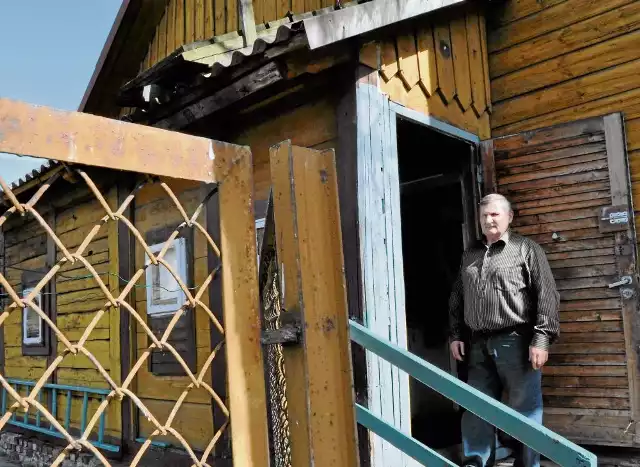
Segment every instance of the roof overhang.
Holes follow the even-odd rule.
[[[312,17],[304,20],[304,27],[310,48],[315,49],[364,34],[396,23],[458,4],[465,3],[466,0],[374,0],[349,8],[335,11],[326,15]]]

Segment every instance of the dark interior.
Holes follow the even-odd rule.
[[[450,358],[448,347],[448,305],[449,295],[458,270],[460,258],[465,246],[465,238],[475,238],[469,199],[473,184],[471,177],[472,148],[468,143],[415,123],[398,120],[398,148],[401,202],[402,233],[408,343],[411,352],[447,371],[464,379],[464,369]],[[443,448],[460,443],[460,412],[455,405],[436,392],[412,379],[411,386],[412,436],[433,448]]]

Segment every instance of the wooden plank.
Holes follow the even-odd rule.
[[[609,289],[590,289],[586,290],[575,290],[559,291],[560,299],[564,301],[573,300],[598,299],[614,298],[619,296],[619,292],[615,290]]]
[[[168,10],[168,6],[165,11],[159,24],[158,31],[158,51],[157,60],[160,61],[164,59],[167,55],[167,37],[168,15],[167,17]]]
[[[590,266],[592,267],[559,268],[553,270],[554,277],[558,280],[571,278],[588,277],[594,277],[606,275],[611,276],[616,274],[617,270],[615,264],[606,264],[608,265]]]
[[[291,3],[291,0],[277,0],[276,3],[276,19],[280,19],[285,17],[285,16],[288,12],[293,11]]]
[[[558,388],[562,387],[569,388],[627,388],[628,382],[626,378],[622,377],[582,377],[576,376],[568,377],[556,376],[558,377],[545,376],[542,381],[543,387],[554,387]]]
[[[270,149],[270,164],[273,192],[277,255],[279,262],[286,265],[294,265],[298,263],[300,254],[299,246],[294,237],[295,224],[293,207],[295,202],[291,185],[291,168],[292,148],[290,144],[277,144]],[[311,455],[309,433],[309,415],[307,409],[307,391],[306,378],[301,377],[305,374],[305,363],[304,352],[302,348],[284,346],[283,353],[288,374],[286,393],[290,425],[299,428],[291,430],[291,459],[292,465],[309,465],[311,461]],[[285,285],[283,300],[283,309],[288,310],[299,309],[300,285],[298,278],[297,267],[284,267],[282,272]]]
[[[166,43],[167,41],[167,56],[174,52],[177,46],[176,41],[176,16],[177,4],[178,0],[169,0],[169,2],[166,10],[167,24]]]
[[[222,269],[224,315],[226,335],[225,344],[228,361],[229,410],[233,414],[232,439],[234,462],[247,467],[262,465],[269,455],[264,371],[260,338],[261,333],[256,264],[255,223],[253,215],[253,169],[251,153],[248,148],[233,148],[229,145],[229,150],[217,152],[215,160],[215,171],[221,182],[219,190],[220,204],[221,253],[225,265]]]
[[[210,39],[216,35],[223,34],[227,31],[224,26],[219,32],[215,23],[215,16],[220,10],[224,16],[224,4],[225,0],[203,0],[203,29],[204,39]]]
[[[479,21],[480,21],[477,12],[469,12],[466,16],[466,28],[468,45],[472,103],[473,108],[478,116],[482,115],[486,109],[487,99],[485,92],[485,80],[489,79],[485,72],[483,58],[483,49]]]
[[[252,45],[255,41],[257,36],[256,29],[256,20],[254,16],[253,5],[253,0],[239,0],[237,3],[239,10],[238,15],[239,13],[240,26],[243,36],[244,46],[247,47]],[[258,4],[264,5],[264,3],[258,2]]]
[[[579,78],[559,84],[550,88],[533,92],[519,98],[503,102],[495,105],[492,124],[496,128],[545,113],[563,109],[626,91],[636,88],[637,70],[640,60],[635,60],[613,68],[601,70]]]
[[[185,0],[176,0],[175,23],[175,44],[176,48],[180,47],[185,44],[186,32],[186,25],[187,19],[185,15]]]
[[[292,13],[297,14],[299,14],[305,12],[304,1],[305,0],[291,0],[291,7]]]
[[[406,89],[411,90],[420,81],[420,77],[418,61],[418,56],[416,48],[416,39],[413,33],[400,35],[397,39],[398,57],[398,75],[405,85]]]
[[[562,231],[581,230],[597,227],[599,222],[596,217],[564,221],[558,221],[553,223],[528,225],[516,227],[513,228],[522,235],[545,234],[552,236],[554,232],[560,234],[560,241],[551,243],[548,242],[543,248],[549,251],[557,251],[558,248],[562,250],[562,244],[568,240],[567,238],[562,235]]]
[[[561,376],[605,376],[609,377],[618,376],[626,376],[626,368],[623,366],[554,366],[546,365],[543,368],[543,379],[546,375]]]
[[[558,388],[553,388],[545,387],[543,390],[543,394],[547,396],[587,397],[600,398],[629,398],[629,393],[628,389],[602,388],[564,388],[566,387]]]
[[[592,227],[594,228],[589,228],[573,230],[563,231],[559,234],[562,240],[562,241],[575,240],[581,240],[592,239],[601,237],[601,234],[598,228]],[[534,234],[529,237],[541,245],[553,243],[557,242],[552,233],[546,232],[541,234]],[[592,261],[596,264],[608,264],[608,262],[598,262],[598,260],[591,260],[587,259],[583,265],[589,265]],[[560,267],[568,267],[572,265],[568,263]],[[575,266],[580,264],[579,261]]]
[[[549,361],[549,365],[561,365],[565,364],[572,365],[578,364],[583,365],[601,365],[622,366],[626,366],[626,359],[624,354],[589,354],[585,355],[571,354],[550,354]]]
[[[233,0],[226,0],[226,28],[225,33],[239,30],[239,25],[238,8],[237,1]],[[217,30],[215,34],[219,34]]]
[[[301,283],[303,319],[305,324],[306,370],[308,389],[308,408],[312,461],[318,465],[350,466],[358,464],[354,404],[351,388],[352,383],[347,310],[343,265],[336,168],[333,150],[319,152],[294,147],[291,161],[295,201],[295,221],[299,251],[299,279]],[[318,250],[325,252],[321,260],[314,254]]]
[[[605,3],[595,3],[589,0],[573,0],[569,2],[563,2],[538,12],[519,21],[494,30],[489,34],[488,47],[491,52],[496,52],[539,36],[559,29],[563,29],[572,24],[577,23],[583,20],[595,17],[610,10],[614,10],[631,2],[631,0],[612,0]]]
[[[557,175],[542,179],[526,181],[511,184],[504,187],[501,191],[507,194],[510,198],[512,191],[537,190],[585,183],[606,180],[608,179],[608,171],[595,169],[590,171],[567,175]]]
[[[526,175],[530,175],[532,179],[540,171],[547,169],[565,167],[569,168],[578,164],[590,162],[602,161],[606,160],[606,154],[603,150],[602,152],[595,152],[582,155],[577,155],[573,157],[545,161],[517,167],[511,167],[505,168],[499,171],[499,175],[502,177],[506,177],[518,175],[523,175],[522,179],[526,179]]]
[[[592,201],[596,201],[610,197],[609,190],[601,190],[599,191],[592,191],[551,198],[533,199],[529,201],[515,202],[512,201],[512,204],[517,211],[521,213],[535,214],[541,212],[548,212],[547,210],[556,209],[556,205],[560,210],[565,206],[571,206]]]
[[[513,223],[514,227],[544,223],[556,222],[590,218],[599,218],[600,209],[597,207],[587,207],[589,208],[562,210],[558,210],[554,212],[530,215],[522,216],[522,215],[515,219]],[[600,206],[605,206],[609,203],[599,202]]]
[[[596,287],[606,287],[618,278],[614,275],[610,276],[600,276],[584,278],[577,278],[573,277],[565,279],[556,280],[557,290],[567,290],[582,289]]]
[[[574,144],[571,140],[578,137],[582,143],[584,137],[600,133],[605,129],[601,118],[591,118],[587,119],[537,130],[495,139],[494,142],[497,152],[508,151],[514,155],[520,155],[519,151],[526,153],[532,152],[531,148],[535,148],[539,145],[543,150],[556,149],[558,144],[562,147],[567,147]],[[545,147],[542,145],[550,145]]]
[[[434,28],[434,42],[436,54],[436,66],[437,70],[439,87],[438,89],[441,96],[446,103],[450,103],[455,95],[455,76],[449,24],[438,23]]]
[[[551,349],[551,353],[556,354],[598,354],[602,353],[607,354],[625,354],[625,349],[624,342],[614,342],[610,343],[592,343],[587,346],[581,343],[564,344],[560,343],[555,343]]]
[[[417,33],[417,42],[418,58],[420,77],[420,85],[430,98],[438,89],[438,79],[436,63],[436,54],[432,28],[429,26],[420,29]]]
[[[554,269],[573,267],[590,266],[613,264],[615,263],[615,258],[610,255],[606,256],[596,256],[580,258],[561,259],[553,261],[551,259],[549,262],[550,266]]]
[[[560,311],[596,310],[617,310],[621,308],[620,299],[603,299],[599,300],[587,300],[568,302],[560,302]],[[581,328],[588,329],[594,327],[589,325],[581,326],[577,325],[577,326],[568,327],[564,328],[570,332],[570,329],[576,328],[577,329]],[[609,329],[613,331],[618,329]]]
[[[621,114],[613,114],[604,117],[605,132],[609,164],[612,204],[624,206],[634,215],[632,206],[630,202],[629,183],[629,174],[627,170],[627,159],[625,149],[625,129]],[[629,402],[634,417],[640,416],[640,393],[637,350],[640,343],[640,324],[638,320],[636,310],[637,304],[637,283],[633,289],[624,287],[620,289],[625,336],[626,352],[628,363],[628,370],[630,397]],[[616,247],[615,251],[617,268],[620,274],[636,274],[636,233],[634,229],[634,222],[630,222],[626,231],[615,232]],[[627,298],[623,293],[624,289],[636,292]],[[636,436],[640,434],[640,428],[636,428]],[[631,248],[623,248],[627,245]]]
[[[607,398],[575,397],[545,396],[543,394],[543,400],[545,404],[549,406],[562,407],[590,408],[595,409],[612,409],[621,410],[630,408],[628,400],[616,398]]]
[[[381,42],[381,66],[380,71],[382,78],[388,81],[393,78],[398,72],[398,61],[395,41],[386,40],[386,41]]]
[[[609,332],[595,331],[587,334],[563,334],[560,339],[559,343],[570,343],[574,342],[585,343],[608,342],[624,342],[624,336],[623,332]]]
[[[471,77],[466,22],[466,17],[461,16],[452,20],[450,24],[451,44],[453,56],[456,93],[456,98],[462,109],[466,111],[472,103]]]
[[[6,99],[0,100],[0,151],[37,157],[55,158],[60,161],[104,167],[214,183],[215,179],[211,165],[211,155],[223,152],[228,145],[203,138],[162,130],[152,127],[133,124],[83,113],[60,111]],[[71,146],[68,138],[70,134],[75,135]]]
[[[491,51],[489,59],[491,73],[493,78],[557,57],[560,50],[564,56],[573,51],[584,48],[597,43],[606,41],[638,29],[640,25],[640,6],[635,2],[629,2],[626,6],[612,10],[606,13],[539,36],[532,39],[499,52]]]
[[[572,139],[569,141],[564,140],[567,145],[563,148],[555,147],[550,150],[541,151],[519,155],[515,151],[503,152],[498,153],[496,160],[496,168],[499,170],[505,170],[520,166],[526,166],[537,163],[562,159],[583,155],[604,152],[605,150],[604,135],[589,135],[589,136]]]
[[[495,15],[491,19],[491,25],[495,27],[513,22],[544,10],[556,4],[561,3],[566,0],[547,0],[543,1],[535,0],[514,0],[502,5],[501,6],[499,15]]]
[[[519,182],[536,180],[553,177],[559,177],[600,170],[607,167],[607,162],[603,157],[598,157],[596,161],[578,164],[574,164],[539,170],[532,173],[528,173],[513,175],[509,175],[500,177],[500,184],[501,186],[514,184]],[[567,160],[570,161],[575,158],[569,159]]]
[[[609,332],[613,331],[617,332],[623,330],[623,326],[621,322],[617,321],[601,321],[597,322],[584,322],[562,323],[561,326],[561,332],[568,333],[598,332]],[[588,300],[592,302],[596,300]],[[562,302],[565,303],[572,303],[570,302]]]
[[[206,8],[206,3],[213,0],[195,0],[194,12],[195,18],[195,40],[198,41],[204,40],[207,37],[206,32],[206,14],[205,16]]]
[[[195,41],[197,33],[196,20],[196,16],[197,0],[184,0],[184,4],[185,38],[185,44],[189,44]]]
[[[568,80],[577,78],[596,71],[619,65],[636,58],[637,43],[640,39],[640,30],[614,39],[608,40],[580,50],[551,59],[492,80],[492,95],[496,103],[516,96],[558,84]]]

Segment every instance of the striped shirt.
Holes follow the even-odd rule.
[[[552,273],[544,252],[540,246],[532,240],[512,232],[507,231],[500,240],[489,246],[481,242],[464,252],[459,273],[451,294],[449,304],[450,326],[450,337],[454,340],[461,340],[465,328],[479,332],[495,331],[521,325],[530,325],[533,335],[531,345],[546,350],[559,335],[559,296]]]

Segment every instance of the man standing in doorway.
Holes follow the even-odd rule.
[[[509,230],[514,215],[509,202],[503,195],[491,194],[481,199],[479,212],[484,240],[464,252],[460,271],[450,298],[450,346],[453,357],[459,361],[468,359],[468,383],[488,395],[499,400],[504,389],[508,395],[507,405],[537,423],[542,423],[541,369],[548,359],[549,345],[559,336],[559,295],[543,249],[533,241]],[[467,410],[462,417],[462,432],[465,466],[485,467],[493,461],[496,437],[495,428]],[[541,455],[518,442],[514,467],[539,467]],[[468,333],[471,348],[466,349],[462,336]]]

